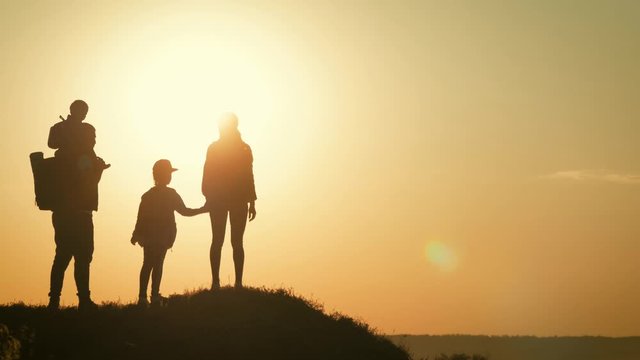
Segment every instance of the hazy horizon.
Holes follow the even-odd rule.
[[[53,155],[46,145],[48,131],[75,98],[89,103],[87,121],[97,128],[96,152],[112,165],[101,181],[99,211],[94,213],[95,248],[90,287],[95,301],[135,299],[142,250],[129,244],[141,195],[152,186],[151,167],[156,160],[167,157],[178,169],[171,184],[191,208],[203,205],[200,184],[207,145],[217,139],[216,120],[226,110],[237,113],[243,138],[253,148],[258,214],[245,233],[245,282],[251,286],[284,286],[324,303],[326,307],[354,316],[389,334],[599,335],[610,336],[640,335],[640,227],[637,220],[640,209],[640,67],[640,3],[632,1],[445,1],[275,1],[198,1],[0,2],[0,108],[2,112],[0,156],[4,168],[0,175],[2,229],[0,245],[0,302],[46,303],[54,245],[50,213],[36,209],[28,154],[37,150]],[[192,218],[177,217],[178,235],[174,249],[167,254],[161,292],[167,294],[209,285],[210,218],[203,215]],[[221,276],[224,284],[234,280],[230,241],[224,240]],[[66,274],[62,303],[76,303],[71,266]]]

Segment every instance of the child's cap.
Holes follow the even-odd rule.
[[[172,166],[169,160],[165,159],[161,159],[161,160],[156,161],[153,167],[153,172],[156,173],[174,172],[175,171],[179,169],[177,169],[172,167]]]

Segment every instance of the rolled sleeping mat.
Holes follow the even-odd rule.
[[[30,154],[30,161],[34,179],[34,186],[36,203],[40,210],[53,210],[59,205],[62,194],[61,194],[59,170],[55,158],[44,158],[43,152],[35,152]]]

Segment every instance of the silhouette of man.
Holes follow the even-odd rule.
[[[73,257],[74,260],[74,274],[79,300],[79,308],[84,309],[97,306],[91,301],[89,286],[90,265],[94,248],[94,232],[92,218],[92,211],[97,210],[97,185],[103,170],[109,167],[94,152],[96,132],[94,126],[83,122],[88,112],[88,104],[81,100],[75,100],[70,107],[70,113],[67,118],[51,127],[48,140],[49,147],[56,150],[55,156],[61,178],[64,182],[60,189],[62,201],[53,209],[52,220],[55,232],[56,251],[51,271],[49,299],[49,309],[58,309],[65,271]]]
[[[220,288],[219,272],[222,246],[224,241],[227,218],[229,218],[231,226],[231,242],[233,250],[233,258],[235,270],[235,285],[238,289],[242,287],[244,261],[243,237],[247,220],[252,221],[256,215],[255,202],[256,196],[252,166],[253,160],[251,148],[242,139],[238,127],[238,120],[235,114],[224,114],[219,123],[219,139],[211,144],[208,149],[203,173],[202,192],[206,199],[206,205],[209,210],[212,230],[212,244],[210,250],[210,258],[212,274],[212,291]]]

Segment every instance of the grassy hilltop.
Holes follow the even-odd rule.
[[[0,327],[0,360],[12,359],[11,351],[19,346],[20,359],[297,359],[388,359],[409,360],[408,354],[385,338],[373,332],[367,325],[340,314],[326,314],[320,305],[297,296],[286,290],[247,289],[239,290],[224,288],[214,293],[200,291],[188,294],[171,296],[165,307],[143,309],[130,305],[107,304],[89,312],[80,312],[75,308],[66,308],[52,313],[42,306],[32,307],[19,304],[0,307],[0,324],[7,325],[10,335]]]

